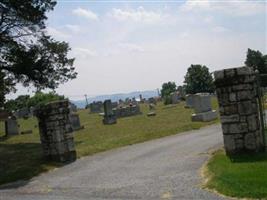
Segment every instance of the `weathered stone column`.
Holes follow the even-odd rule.
[[[39,123],[39,129],[40,135],[44,156],[49,160],[60,162],[70,162],[76,160],[76,153],[75,149],[71,123],[70,124],[69,115],[70,112],[69,107],[69,103],[66,99],[62,101],[57,101],[49,103],[41,107],[36,110],[36,115],[38,119]]]
[[[214,72],[215,79],[216,91],[219,103],[221,120],[224,139],[224,144],[227,155],[231,155],[248,152],[258,152],[264,149],[264,141],[260,121],[259,106],[257,96],[257,80],[254,71],[248,67],[227,69]]]

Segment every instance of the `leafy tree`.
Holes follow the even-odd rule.
[[[30,100],[30,95],[21,95],[16,98],[17,99],[7,101],[5,104],[5,108],[10,111],[19,109],[24,108],[28,106],[29,98]]]
[[[28,107],[34,106],[32,107],[35,107],[36,106],[45,104],[52,101],[61,100],[65,99],[65,97],[63,95],[59,95],[54,92],[44,93],[40,92],[36,92],[36,94],[32,97],[29,99],[28,103]]]
[[[192,65],[188,68],[187,73],[185,77],[184,84],[185,82],[185,90],[187,94],[191,94],[203,92],[207,92],[211,93],[214,92],[215,87],[214,86],[212,74],[210,73],[208,68],[206,66],[197,64],[198,65]]]
[[[15,110],[16,110],[27,107],[27,108],[34,107],[39,106],[37,105],[42,105],[49,102],[58,100],[62,100],[66,98],[65,97],[57,94],[54,92],[45,93],[41,92],[36,92],[34,96],[30,97],[29,95],[21,95],[16,98],[17,99],[7,101],[5,104],[5,108],[10,111]]]
[[[163,98],[170,95],[171,93],[176,91],[176,86],[175,82],[166,82],[168,83],[163,83],[161,91],[161,97]]]
[[[263,55],[260,51],[252,50],[253,49],[248,49],[247,53],[246,62],[245,60],[245,65],[254,69],[254,70],[258,70],[260,74],[266,74],[267,72],[267,55]]]
[[[67,42],[59,42],[50,37],[45,31],[46,27],[45,21],[47,20],[46,12],[53,10],[56,3],[54,0],[1,0],[0,3],[0,85],[0,107],[3,107],[4,95],[13,90],[16,83],[21,83],[25,86],[33,85],[35,87],[39,90],[46,88],[55,89],[60,84],[72,79],[76,78],[77,74],[74,70],[73,64],[74,60],[73,58],[68,58],[67,55],[70,48]]]

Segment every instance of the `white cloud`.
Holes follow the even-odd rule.
[[[73,51],[73,55],[83,59],[89,58],[97,56],[97,55],[96,51],[85,48],[76,47],[78,48],[74,48]]]
[[[129,43],[121,43],[118,45],[120,49],[126,50],[132,52],[144,52],[144,49],[140,46],[135,44]]]
[[[81,31],[81,28],[77,25],[68,24],[64,26],[66,27],[66,28],[75,33],[77,33]]]
[[[266,2],[243,0],[245,1],[217,1],[207,0],[203,1],[199,0],[187,0],[180,8],[181,11],[187,11],[191,12],[194,11],[199,12],[204,11],[217,12],[221,12],[225,14],[236,16],[249,16],[265,12],[266,8]]]
[[[51,27],[47,27],[46,32],[47,30],[48,34],[52,35],[52,36],[63,39],[66,39],[70,37],[70,35],[59,30],[55,28]]]
[[[150,11],[146,10],[142,7],[140,7],[136,9],[129,9],[125,10],[114,8],[110,14],[110,16],[114,18],[119,21],[128,21],[128,20],[136,22],[152,23],[156,23],[162,20],[163,15],[160,13],[154,11]]]
[[[86,9],[80,8],[78,8],[74,10],[71,12],[75,15],[82,17],[84,17],[91,20],[98,20],[98,18],[97,13],[96,15],[93,11]]]

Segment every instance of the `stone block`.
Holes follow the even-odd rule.
[[[205,112],[193,114],[192,115],[191,117],[192,121],[199,121],[206,122],[211,121],[217,119],[217,112],[214,110],[206,112]]]
[[[248,130],[251,131],[255,131],[259,129],[261,128],[259,126],[258,128],[258,124],[257,122],[259,121],[256,115],[249,115],[251,116],[247,116]]]
[[[237,75],[250,75],[254,73],[252,69],[249,67],[239,67],[241,68],[236,68]]]
[[[236,102],[237,98],[236,97],[236,93],[232,92],[229,94],[229,98],[230,102]]]
[[[226,152],[226,153],[230,153],[230,154],[236,150],[236,146],[235,139],[233,135],[224,135],[223,140],[224,138],[224,145]]]
[[[237,134],[244,133],[248,132],[248,128],[247,123],[233,123],[229,124],[222,124],[223,133],[226,135],[227,134]]]
[[[222,125],[223,124],[228,123],[239,122],[240,120],[240,116],[237,114],[233,114],[235,115],[224,115],[220,117]]]
[[[224,71],[225,77],[230,78],[230,77],[234,77],[236,75],[235,71],[237,70],[233,68],[229,69],[225,69]]]
[[[244,145],[246,149],[251,150],[256,150],[257,145],[256,144],[256,139],[254,134],[252,133],[247,133],[244,138]]]
[[[198,93],[200,94],[195,94],[193,97],[193,105],[195,113],[200,113],[207,112],[212,110],[211,101],[211,96],[208,94]]]
[[[258,111],[253,109],[253,105],[251,101],[241,101],[243,102],[239,102],[238,105],[238,113],[241,115],[249,115],[254,113]]]
[[[193,108],[193,94],[187,94],[186,97],[186,106],[184,107],[189,108]]]
[[[248,90],[252,90],[253,88],[254,87],[250,84],[239,84],[237,85],[233,85],[232,87],[233,91]]]
[[[255,93],[254,95],[253,91],[249,90],[245,90],[243,91],[238,91],[237,94],[237,100],[241,101],[244,100],[250,100],[254,98],[255,98]]]
[[[224,70],[219,70],[221,71],[216,71],[214,72],[214,76],[216,80],[220,79],[224,79]]]
[[[223,106],[224,113],[222,114],[225,115],[231,115],[239,113],[238,112],[238,104],[230,104],[226,106]]]

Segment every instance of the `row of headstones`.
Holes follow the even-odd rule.
[[[115,114],[117,118],[127,117],[137,115],[142,114],[140,110],[140,107],[137,103],[136,105],[132,105],[120,107],[114,108],[112,110],[114,114]]]
[[[216,110],[212,110],[211,95],[207,93],[199,93],[195,94],[190,94],[186,95],[186,108],[193,108],[195,113],[193,114],[192,115],[192,121],[201,121],[205,122],[210,121],[217,119],[217,112]]]
[[[119,100],[119,102],[111,102],[111,105],[112,109],[117,109],[117,111],[114,110],[114,112],[119,112],[117,113],[124,112],[125,108],[127,111],[127,109],[132,110],[133,108],[129,108],[132,107],[134,107],[134,108],[134,110],[139,108],[138,104],[140,104],[134,99],[136,98],[131,98],[133,99],[126,99],[125,101]],[[90,112],[91,113],[102,113],[104,110],[104,103],[101,101],[96,101],[98,102],[93,102],[89,104]],[[156,106],[158,99],[152,97],[145,101],[149,104],[154,103]],[[137,111],[135,112],[131,112],[133,113],[137,113]],[[136,105],[138,107],[135,107]]]
[[[112,108],[112,104],[111,100],[105,100],[103,104],[104,108],[103,124],[107,125],[109,124],[113,124],[117,123],[117,118],[126,117],[135,115],[142,114],[140,110],[140,108],[138,104],[134,105],[132,105],[116,108]]]

